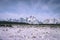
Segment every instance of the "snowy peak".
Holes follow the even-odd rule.
[[[44,22],[42,23],[47,24],[57,24],[58,20],[54,18],[52,19],[48,19],[44,20]]]
[[[35,18],[37,17],[31,16],[27,18],[27,22],[30,24],[39,24],[39,21]]]

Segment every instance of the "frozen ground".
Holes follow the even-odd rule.
[[[51,27],[53,28],[46,26],[48,27],[39,27],[41,26],[37,27],[33,27],[35,26],[29,27],[26,25],[26,27],[21,27],[23,26],[19,27],[21,26],[17,27],[13,27],[15,28],[9,27],[0,27],[0,40],[60,40],[60,28],[58,27]]]

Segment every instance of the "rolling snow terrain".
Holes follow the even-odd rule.
[[[58,27],[45,26],[44,27],[37,25],[39,26],[35,25],[24,25],[18,26],[20,25],[16,25],[13,27],[0,27],[0,40],[60,40],[60,28]]]

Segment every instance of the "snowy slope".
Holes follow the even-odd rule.
[[[31,16],[27,18],[27,22],[30,24],[39,24],[39,21],[35,18],[37,17]]]
[[[0,27],[0,40],[60,40],[60,30],[59,32],[60,28],[55,28],[53,27],[54,28],[47,27],[49,26],[44,27],[38,26],[40,27],[35,26],[37,27],[33,26],[32,27],[28,25],[27,25],[23,27],[23,26],[24,25],[17,27],[19,28],[14,27],[16,28],[4,27]]]
[[[60,22],[56,19],[47,19],[42,22],[45,24],[57,24],[57,22]]]

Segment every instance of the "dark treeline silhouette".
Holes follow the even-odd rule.
[[[0,21],[0,24],[27,24],[29,23],[21,22],[14,22],[4,21]]]

